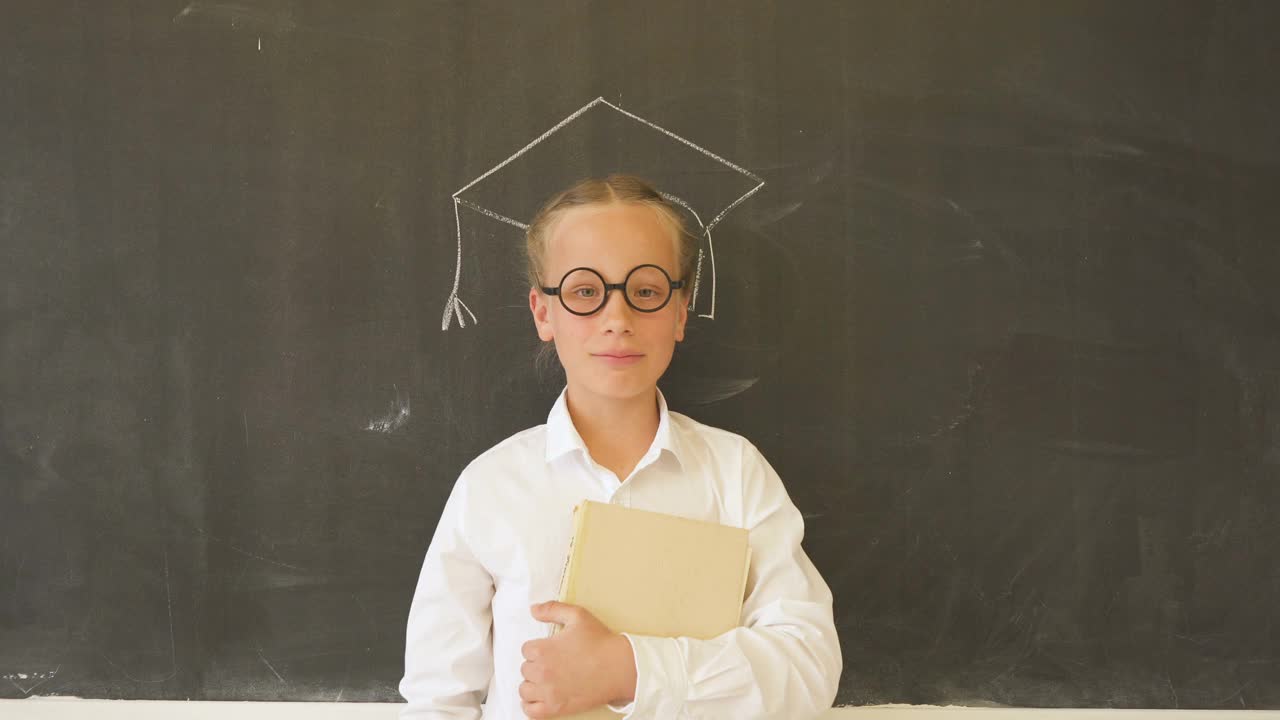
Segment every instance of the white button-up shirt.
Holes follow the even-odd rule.
[[[624,481],[594,461],[571,420],[563,391],[543,425],[517,433],[480,455],[464,469],[451,491],[427,553],[408,617],[404,676],[398,688],[407,701],[401,720],[487,719],[508,720],[524,717],[518,692],[523,642],[548,636],[550,625],[531,618],[530,605],[555,599],[570,540],[573,507],[585,498],[749,529],[752,556],[740,627],[708,640],[627,635],[632,645],[637,672],[636,699],[619,712],[632,719],[721,718],[728,720],[815,718],[832,705],[843,665],[833,619],[831,592],[801,546],[804,522],[775,471],[752,444],[737,434],[704,425],[669,409],[659,391],[660,422],[651,447]]]

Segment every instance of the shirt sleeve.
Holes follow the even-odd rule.
[[[493,673],[492,642],[492,601],[494,585],[492,576],[476,557],[467,541],[468,486],[465,470],[452,489],[426,554],[407,620],[404,676],[399,685],[400,694],[408,701],[399,714],[402,720],[478,720]]]
[[[718,717],[761,720],[804,720],[818,717],[833,704],[842,668],[842,656],[834,624],[831,591],[801,546],[804,531],[803,518],[790,499],[778,475],[754,446],[744,442],[742,463],[743,513],[752,553],[741,626],[712,639],[650,637],[623,633],[631,642],[638,674],[635,700],[624,707],[610,706],[629,720],[641,720],[698,717]]]

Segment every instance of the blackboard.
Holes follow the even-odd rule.
[[[650,173],[710,226],[697,314],[663,386],[674,409],[752,438],[780,472],[807,521],[806,549],[833,588],[845,663],[838,704],[895,702],[1105,707],[1280,708],[1280,172],[1279,7],[1273,3],[786,2],[180,2],[7,2],[0,31],[0,698],[52,695],[117,698],[395,701],[412,584],[449,487],[466,461],[512,432],[541,422],[563,379],[534,363],[537,347],[521,277],[519,217],[574,173],[614,169]]]

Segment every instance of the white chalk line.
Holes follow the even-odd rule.
[[[763,184],[764,180],[753,173],[690,141],[660,126],[608,102],[601,97],[596,100],[619,112],[676,140],[725,165],[757,182]]]
[[[691,300],[688,307],[691,311],[695,309],[697,300],[698,288],[700,283],[702,266],[704,254],[701,248],[699,247],[697,265],[695,275],[694,288]]]
[[[454,199],[459,203],[475,211],[494,219],[514,226],[522,230],[528,230],[528,225],[520,222],[474,203],[463,198],[458,197]]]
[[[708,247],[708,256],[710,260],[711,280],[711,309],[709,314],[698,316],[714,320],[716,303],[716,266],[713,239],[710,226],[708,226],[705,233]]]
[[[459,297],[457,300],[457,304],[471,316],[473,324],[478,322],[475,316],[466,305]]]
[[[500,220],[515,223],[510,219],[488,211],[470,202],[454,196],[454,208],[457,249],[454,284],[443,311],[441,327],[442,331],[447,331],[449,327],[451,314],[456,317],[461,328],[466,328],[465,318],[461,315],[461,310],[466,310],[467,314],[471,316],[473,323],[478,323],[474,314],[458,296],[462,259],[462,246],[459,207],[462,204]]]
[[[458,198],[454,195],[454,206],[455,224],[457,236],[457,252],[453,287],[444,308],[441,326],[441,331],[447,331],[450,323],[450,317],[454,310],[460,282],[462,255],[462,247],[460,221],[458,209],[459,205]]]
[[[459,287],[462,252],[461,239],[460,221],[458,209],[459,205],[457,198],[454,198],[454,207],[455,223],[457,235],[457,262],[453,287],[451,293],[451,297],[457,294]]]
[[[716,225],[735,207],[753,195],[765,185],[764,181],[760,181],[760,183],[749,191],[734,201],[717,215],[712,220],[707,226],[708,230]]]
[[[708,245],[711,271],[711,311],[698,317],[714,319],[716,302],[716,280],[714,247],[710,231],[733,209],[760,190],[765,184],[764,180],[752,172],[669,130],[606,100],[602,96],[596,98],[563,119],[505,159],[453,193],[457,249],[454,285],[443,311],[441,329],[448,331],[451,316],[456,317],[461,329],[466,327],[463,309],[470,315],[473,323],[479,322],[458,296],[462,255],[459,204],[494,219],[527,231],[528,225],[462,198],[461,194],[506,166],[594,107],[602,104],[629,118],[646,126],[704,155],[757,182],[757,185],[736,199],[715,216],[710,223],[703,225],[697,213],[686,203],[673,196],[663,194],[691,212],[703,228]],[[694,309],[701,280],[701,268],[703,256],[700,249],[698,268],[690,309]]]
[[[466,185],[454,193],[452,197],[456,198],[462,193],[491,175],[530,150],[563,127],[579,117],[593,107],[604,101],[602,97],[598,97],[565,118],[512,155]]]
[[[711,316],[703,315],[702,317],[714,317],[716,290],[714,266],[714,250],[711,242],[710,227],[703,224],[699,215],[689,204],[682,199],[672,194],[662,193],[664,198],[682,207],[692,214],[696,221],[702,229],[702,234],[707,239],[709,253],[712,261],[711,266],[712,270],[711,279],[711,293],[712,303]],[[703,255],[700,247],[698,270],[695,276],[693,298],[690,305],[690,309],[696,312],[696,301],[701,278],[701,266]]]

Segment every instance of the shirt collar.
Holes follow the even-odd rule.
[[[574,450],[581,450],[584,456],[589,454],[584,442],[574,425],[567,406],[567,386],[560,394],[548,415],[546,426],[546,450],[545,459],[549,462]],[[667,403],[662,392],[657,390],[659,417],[659,423],[654,440],[646,457],[666,450],[680,463],[681,456],[678,432],[672,425]]]

